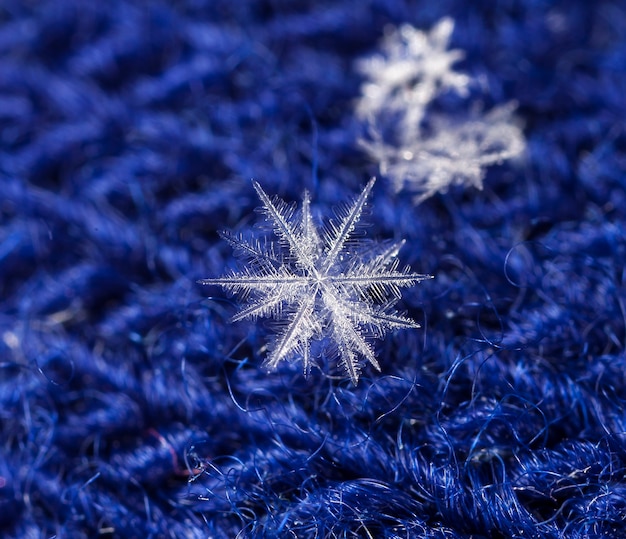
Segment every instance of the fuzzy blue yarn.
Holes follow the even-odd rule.
[[[621,0],[426,1],[400,0],[203,0],[154,1],[4,0],[0,5],[0,533],[6,538],[411,537],[457,539],[626,537],[626,425],[625,282],[626,236],[626,4]],[[363,131],[353,112],[361,81],[354,60],[375,51],[386,25],[408,23],[427,30],[443,15],[456,20],[451,46],[467,51],[458,68],[482,81],[480,97],[488,108],[515,99],[528,143],[525,163],[490,168],[483,191],[454,189],[413,208],[408,197],[394,195],[383,179],[374,188],[368,236],[408,239],[400,260],[437,277],[404,293],[402,306],[424,329],[394,333],[376,345],[383,373],[366,370],[358,386],[328,376],[329,364],[304,379],[296,364],[268,374],[260,368],[269,331],[265,324],[231,323],[235,300],[196,284],[197,279],[218,276],[234,264],[229,246],[217,236],[220,229],[242,230],[255,223],[253,177],[269,192],[294,201],[308,188],[321,214],[358,192],[376,169],[356,144]],[[443,98],[440,108],[460,106]]]

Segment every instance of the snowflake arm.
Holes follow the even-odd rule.
[[[268,263],[271,265],[282,263],[279,257],[274,253],[273,246],[262,246],[257,242],[253,242],[240,235],[235,236],[225,230],[219,233],[221,238],[227,241],[238,255],[244,258],[248,258],[264,265]]]
[[[253,185],[259,197],[263,204],[263,210],[274,225],[274,231],[279,238],[288,244],[290,250],[298,262],[309,268],[313,267],[313,261],[310,259],[309,254],[300,242],[302,238],[298,234],[293,228],[290,221],[293,215],[293,209],[283,202],[279,200],[277,205],[272,201],[257,182],[253,181]],[[305,238],[310,240],[312,238]]]
[[[298,285],[302,283],[302,278],[293,275],[276,273],[275,275],[253,275],[246,271],[239,273],[233,273],[231,277],[226,277],[214,279],[207,279],[199,281],[202,284],[213,284],[218,285],[236,292],[244,292],[256,291],[263,292],[270,289],[273,290],[284,285],[289,289],[294,285]]]
[[[369,363],[373,365],[376,370],[381,370],[372,348],[366,341],[359,326],[362,321],[360,305],[353,302],[347,302],[332,293],[326,293],[324,297],[324,303],[330,314],[330,326],[334,341],[337,346],[340,360],[355,385],[358,381],[360,370],[357,358],[359,354],[367,359]],[[354,320],[356,315],[358,322]]]
[[[304,352],[308,352],[310,348],[310,340],[319,331],[319,325],[314,315],[315,294],[313,294],[302,302],[289,324],[280,337],[276,340],[274,348],[266,360],[265,365],[270,369],[274,369],[283,360],[300,348]],[[308,373],[310,368],[309,361],[309,353],[303,353],[303,363],[304,372]]]
[[[399,329],[417,329],[421,327],[418,323],[409,318],[393,314],[388,313],[382,310],[376,310],[372,308],[366,309],[362,308],[360,314],[363,320],[373,328],[384,327],[390,330]]]
[[[353,231],[361,215],[366,203],[367,198],[376,180],[372,178],[346,214],[338,227],[331,226],[332,230],[331,234],[328,238],[328,242],[329,248],[324,261],[323,267],[323,271],[327,272],[332,267],[336,260],[337,256],[343,248],[350,235]]]
[[[303,245],[303,249],[307,252],[311,260],[315,261],[319,257],[322,246],[320,237],[319,236],[312,217],[310,207],[310,195],[306,190],[303,197],[303,203],[301,223]]]
[[[202,284],[219,286],[239,296],[247,302],[232,320],[272,318],[282,323],[282,329],[271,344],[265,366],[274,370],[283,360],[302,359],[305,376],[311,369],[311,342],[320,339],[336,354],[351,380],[356,384],[360,374],[359,358],[363,358],[379,371],[380,367],[369,338],[382,338],[387,331],[420,327],[416,322],[395,312],[392,307],[400,297],[400,288],[411,286],[431,276],[398,269],[397,255],[404,242],[391,243],[356,242],[351,238],[365,207],[374,183],[373,178],[347,210],[338,215],[338,223],[329,222],[321,235],[310,208],[310,196],[305,192],[300,213],[279,199],[270,199],[257,182],[253,184],[263,205],[262,210],[279,242],[245,240],[242,236],[223,235],[235,250],[247,260],[247,267],[219,278],[201,280]]]

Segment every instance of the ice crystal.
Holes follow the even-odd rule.
[[[326,340],[353,382],[358,383],[361,357],[380,370],[370,339],[383,337],[386,332],[397,329],[420,327],[415,321],[396,312],[392,307],[400,297],[399,288],[410,286],[431,276],[409,272],[409,268],[399,269],[397,256],[403,242],[394,243],[357,241],[354,234],[374,183],[373,178],[354,202],[340,211],[324,226],[320,227],[311,213],[309,194],[305,192],[300,211],[278,198],[271,199],[255,181],[253,185],[262,203],[262,211],[278,241],[263,241],[227,234],[223,236],[247,262],[245,267],[219,278],[201,280],[203,284],[220,286],[240,296],[245,303],[242,309],[234,316],[233,320],[272,318],[281,322],[281,330],[271,345],[265,365],[272,370],[283,360],[302,359],[305,376],[312,365],[311,344],[313,340]]]
[[[446,89],[466,97],[472,78],[453,70],[454,64],[465,56],[462,50],[447,50],[455,23],[449,18],[443,18],[427,33],[406,25],[387,33],[381,44],[382,53],[361,61],[357,67],[367,78],[356,108],[357,114],[368,121],[369,138],[360,142],[362,146],[379,164],[381,173],[392,181],[397,191],[405,188],[415,193],[414,201],[417,205],[437,192],[445,192],[454,184],[470,185],[481,189],[486,167],[520,155],[525,147],[524,137],[513,116],[515,107],[511,104],[495,108],[485,114],[474,114],[463,120],[428,116],[428,108],[434,98]]]
[[[382,42],[381,53],[359,61],[358,70],[368,78],[361,88],[361,97],[356,107],[357,115],[370,121],[382,113],[388,115],[390,111],[402,111],[406,113],[402,118],[403,127],[412,130],[418,125],[428,104],[440,93],[445,90],[452,90],[465,96],[470,78],[463,74],[453,71],[453,65],[465,56],[462,50],[448,50],[448,45],[454,26],[453,19],[444,17],[427,33],[406,24],[387,32]]]
[[[415,193],[414,201],[416,205],[438,192],[446,192],[450,186],[456,184],[473,186],[482,190],[486,167],[493,165],[518,156],[524,151],[525,143],[523,135],[512,116],[514,105],[510,104],[495,108],[485,115],[475,115],[464,121],[454,121],[440,117],[432,120],[432,134],[416,138],[402,136],[396,145],[387,145],[380,139],[361,142],[368,152],[379,162],[381,172],[393,182],[396,192],[405,189]]]

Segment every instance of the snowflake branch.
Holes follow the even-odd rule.
[[[271,369],[275,368],[279,362],[286,358],[293,350],[297,346],[299,342],[306,346],[312,334],[312,325],[310,321],[312,317],[312,313],[315,297],[313,294],[307,301],[303,302],[286,330],[277,342],[276,348],[271,353],[266,362],[267,367]],[[307,364],[304,369],[309,369]]]
[[[329,249],[323,265],[322,272],[328,271],[334,264],[338,254],[342,249],[349,236],[355,227],[365,206],[367,198],[375,182],[375,178],[372,177],[345,217],[340,225],[335,231],[335,237],[330,239],[329,244]]]
[[[299,262],[303,263],[308,268],[313,267],[313,262],[310,258],[308,253],[301,248],[300,239],[285,217],[273,203],[257,182],[253,180],[253,186],[264,206],[264,209],[274,223],[278,236],[287,241],[290,249]]]

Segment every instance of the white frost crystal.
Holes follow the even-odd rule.
[[[484,176],[487,167],[518,156],[524,151],[525,141],[522,133],[512,117],[514,105],[506,105],[492,109],[488,114],[474,116],[462,121],[453,121],[439,117],[433,120],[432,134],[419,138],[402,137],[397,145],[386,145],[380,140],[361,142],[367,152],[378,161],[382,173],[392,181],[396,191],[406,189],[415,194],[413,201],[416,205],[438,192],[445,193],[451,185],[465,185],[482,189]]]
[[[442,19],[427,33],[406,24],[387,33],[382,42],[381,53],[362,60],[358,63],[358,70],[368,78],[362,87],[362,95],[355,110],[360,117],[375,121],[378,115],[387,114],[391,111],[405,111],[402,128],[413,130],[421,120],[427,106],[438,94],[445,90],[452,90],[465,96],[470,78],[463,74],[453,71],[453,65],[465,56],[462,50],[448,50],[449,39],[454,28],[454,21],[447,17]]]
[[[474,114],[462,119],[428,115],[431,102],[444,91],[453,91],[464,98],[473,79],[453,70],[454,65],[465,56],[462,50],[447,49],[454,26],[453,19],[443,18],[427,33],[407,25],[388,31],[381,44],[381,52],[360,61],[356,68],[366,76],[356,108],[357,115],[367,121],[370,137],[360,144],[370,156],[378,162],[382,174],[392,181],[397,191],[405,189],[415,194],[413,201],[418,204],[438,192],[446,192],[451,185],[457,184],[482,188],[485,171],[487,167],[521,155],[525,147],[524,137],[514,117],[515,105],[509,104],[497,107],[486,113]]]
[[[283,360],[302,359],[305,376],[311,370],[311,340],[327,338],[330,344],[353,383],[357,384],[360,372],[359,357],[364,358],[380,371],[370,338],[380,338],[390,330],[419,327],[418,323],[394,311],[393,306],[400,297],[399,288],[411,286],[430,277],[398,268],[397,255],[403,243],[378,243],[353,240],[354,233],[374,183],[373,178],[354,202],[320,229],[311,214],[309,193],[304,194],[302,207],[299,211],[277,198],[271,200],[256,181],[254,186],[263,205],[262,209],[278,242],[250,240],[240,236],[224,235],[235,250],[247,260],[246,267],[220,278],[201,280],[203,284],[218,285],[233,293],[239,294],[246,303],[233,320],[252,319],[269,317],[283,322],[283,327],[271,346],[265,365],[271,369]]]

